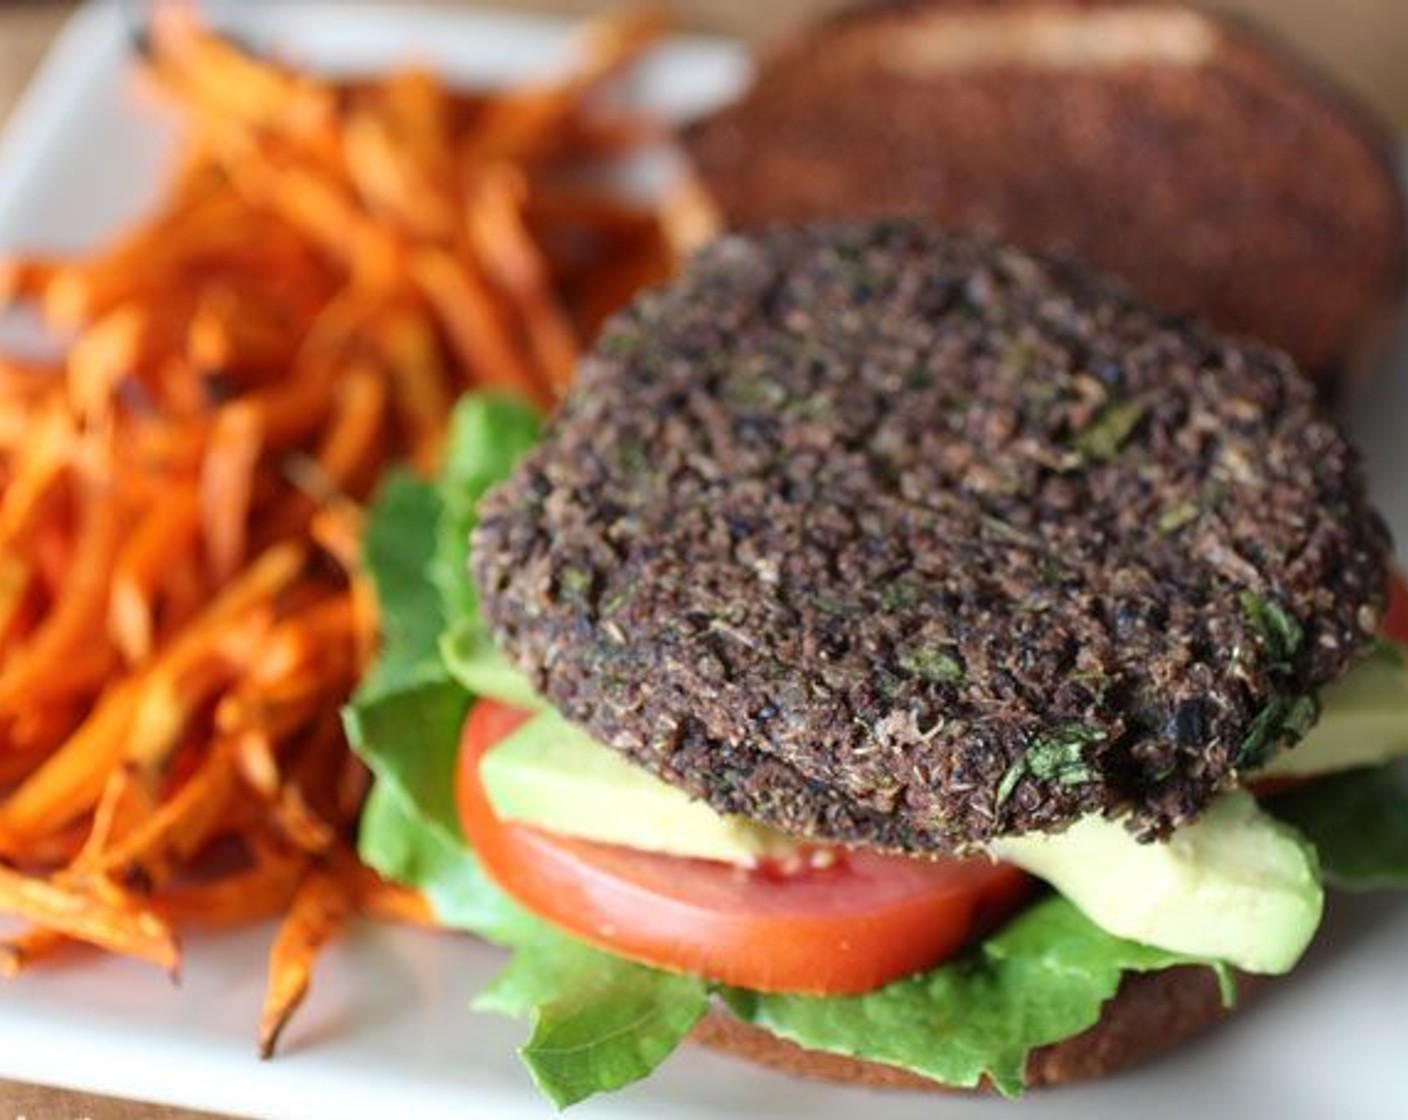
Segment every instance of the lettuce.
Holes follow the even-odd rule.
[[[1326,880],[1343,889],[1360,891],[1394,887],[1408,887],[1408,776],[1400,766],[1388,765],[1331,775],[1269,800],[1268,810],[1305,834],[1316,848]]]
[[[452,624],[461,619],[479,619],[477,593],[467,574],[470,536],[476,521],[478,504],[490,487],[508,476],[515,465],[539,441],[540,421],[533,409],[516,399],[485,394],[470,394],[461,399],[452,414],[445,450],[445,462],[434,491],[441,509],[434,522],[435,540],[429,564],[430,581],[439,596],[446,619]]]
[[[519,1053],[539,1087],[559,1108],[647,1076],[677,1048],[709,1006],[709,986],[697,978],[655,970],[618,958],[559,934],[536,939],[521,948],[508,968],[475,1000],[475,1008],[531,1018],[532,1034]]]
[[[1072,1037],[1097,1023],[1104,1003],[1114,995],[1126,974],[1206,962],[1121,939],[1102,930],[1064,899],[1054,895],[1029,908],[959,960],[862,995],[825,998],[728,990],[723,998],[738,1017],[806,1047],[888,1063],[955,1087],[976,1087],[985,1077],[1006,1097],[1020,1094],[1028,1056],[1036,1048]],[[1215,964],[1227,1000],[1232,991],[1229,971]]]
[[[461,619],[452,624],[441,638],[440,653],[447,671],[463,686],[475,695],[493,699],[512,706],[535,711],[541,710],[547,705],[527,677],[510,663],[492,644],[487,624],[478,617]]]
[[[472,853],[458,840],[447,838],[445,831],[422,817],[415,805],[393,781],[377,779],[365,805],[361,825],[359,852],[364,861],[388,878],[423,891],[439,922],[448,928],[465,930],[499,945],[512,946],[529,940],[543,924],[516,905],[487,879]]]
[[[426,563],[437,547],[437,522],[441,506],[434,489],[406,472],[390,474],[378,492],[375,514],[367,524],[364,542],[365,564],[372,577],[381,615],[382,645],[376,662],[360,687],[359,696],[366,698],[446,677],[436,644],[446,623],[440,595],[426,577]]]
[[[532,1034],[520,1053],[536,1083],[560,1107],[595,1093],[615,1089],[647,1075],[677,1047],[706,1008],[710,989],[702,980],[666,973],[614,957],[561,934],[514,903],[487,878],[461,835],[451,793],[458,734],[469,697],[455,682],[443,682],[360,699],[345,714],[350,740],[377,776],[361,820],[359,852],[369,865],[388,877],[424,891],[441,922],[517,951],[512,963],[477,1001],[479,1007],[531,1018]]]

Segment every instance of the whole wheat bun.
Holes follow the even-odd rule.
[[[1235,1010],[1224,1007],[1214,974],[1207,968],[1190,966],[1128,976],[1115,996],[1105,1005],[1100,1021],[1083,1033],[1032,1052],[1027,1067],[1028,1087],[1051,1086],[1103,1078],[1172,1048],[1224,1020]],[[735,1018],[720,1008],[707,1015],[696,1027],[691,1037],[702,1045],[802,1078],[881,1088],[951,1092],[956,1090],[905,1070],[872,1061],[809,1050]],[[1256,978],[1239,974],[1237,1007],[1260,984]]]
[[[1404,289],[1405,231],[1396,155],[1387,133],[1330,79],[1247,26],[1168,0],[888,0],[854,6],[779,44],[760,59],[754,85],[736,102],[689,127],[681,137],[703,194],[727,229],[916,213],[1038,250],[1067,252],[1121,278],[1157,310],[1201,315],[1223,330],[1257,337],[1286,351],[1336,398],[1367,352],[1381,349]]]

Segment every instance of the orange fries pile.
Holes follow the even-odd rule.
[[[652,126],[603,104],[602,89],[647,45],[654,28],[637,20],[593,27],[579,69],[555,83],[492,93],[454,91],[419,69],[339,85],[253,57],[200,27],[183,6],[158,8],[143,72],[188,122],[178,168],[152,216],[98,253],[75,260],[13,259],[0,266],[0,298],[33,306],[69,344],[56,368],[0,359],[0,909],[28,926],[0,949],[0,968],[11,974],[81,943],[178,969],[181,931],[285,915],[274,945],[259,1047],[267,1055],[306,989],[314,957],[354,913],[427,921],[426,905],[359,866],[352,849],[367,778],[344,741],[338,711],[376,648],[375,602],[358,567],[360,506],[389,462],[434,470],[452,400],[468,386],[508,390],[546,407],[568,386],[579,349],[605,314],[674,264],[660,210],[626,202],[580,173],[655,139]]]

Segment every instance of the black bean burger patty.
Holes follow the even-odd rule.
[[[698,254],[679,279],[612,321],[541,448],[485,503],[473,568],[497,642],[563,713],[658,774],[717,807],[807,835],[914,850],[956,850],[1003,832],[1056,829],[1084,813],[1123,815],[1140,835],[1157,835],[1185,820],[1314,718],[1313,690],[1341,675],[1372,638],[1383,610],[1387,532],[1367,503],[1357,457],[1317,407],[1312,387],[1280,353],[1150,312],[1115,285],[1076,266],[908,222],[787,229],[721,240]]]

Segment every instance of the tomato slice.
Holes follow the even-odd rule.
[[[479,776],[479,760],[528,716],[492,701],[481,701],[471,711],[464,730],[456,794],[464,830],[489,875],[526,908],[581,939],[629,959],[756,990],[825,994],[857,994],[936,965],[1006,916],[1027,897],[1031,881],[1020,870],[986,859],[921,859],[838,849],[796,871],[767,867],[755,870],[641,851],[559,835],[495,817]]]

